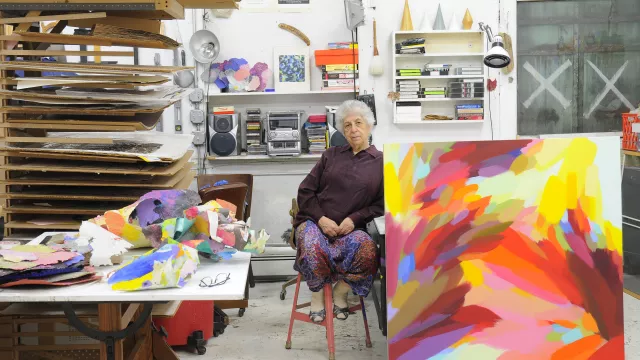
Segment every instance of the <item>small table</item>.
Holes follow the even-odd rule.
[[[135,359],[152,359],[151,350],[151,332],[150,315],[154,303],[191,300],[199,301],[240,300],[245,299],[245,291],[251,257],[251,253],[237,252],[229,259],[214,262],[202,258],[197,271],[183,288],[148,290],[130,292],[114,291],[107,283],[106,275],[119,266],[100,267],[96,269],[104,276],[99,282],[64,287],[31,289],[19,288],[0,289],[0,302],[11,303],[60,303],[70,324],[87,336],[102,342],[100,352],[101,360],[124,360],[122,341],[125,337],[147,331],[141,338],[146,340],[149,344],[136,344],[137,353]],[[99,330],[90,328],[79,319],[73,308],[73,303],[98,303]],[[200,280],[206,277],[215,278],[220,273],[229,274],[229,279],[222,285],[209,288],[199,286]],[[133,250],[125,254],[124,260],[146,252],[146,250]],[[126,311],[122,312],[122,304],[130,304]]]
[[[380,260],[379,269],[380,289],[381,295],[378,297],[375,287],[372,287],[373,297],[374,303],[378,317],[379,327],[385,337],[387,333],[387,321],[386,276],[386,265],[385,258],[386,254],[385,233],[385,218],[384,216],[374,219],[369,225],[369,232],[379,248],[379,258]]]

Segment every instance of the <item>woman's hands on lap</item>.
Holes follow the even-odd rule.
[[[339,235],[339,233],[340,227],[332,220],[324,216],[318,221],[318,224],[324,234],[330,237],[335,237]]]
[[[340,225],[338,231],[338,235],[344,236],[349,234],[354,230],[355,226],[352,220],[348,217],[343,220],[343,221]]]

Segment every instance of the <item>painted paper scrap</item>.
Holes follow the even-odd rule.
[[[387,144],[384,148],[384,164],[386,219],[386,245],[389,359],[475,359],[525,360],[556,359],[624,359],[621,211],[619,137],[584,138],[473,142]]]
[[[165,190],[151,192],[141,197],[137,202],[119,210],[107,211],[104,216],[99,216],[89,221],[124,239],[138,247],[145,246],[151,246],[158,248],[169,243],[181,243],[196,249],[201,253],[211,255],[212,260],[220,259],[216,255],[227,247],[231,247],[241,251],[256,253],[264,252],[264,248],[269,236],[264,230],[259,231],[259,236],[243,222],[234,218],[235,210],[229,208],[233,207],[224,201],[210,201],[204,204],[200,204],[201,200],[196,192],[188,190]]]
[[[109,278],[108,282],[114,290],[129,291],[183,287],[195,272],[199,262],[199,258],[196,250],[190,247],[180,244],[167,244],[158,249],[151,250],[140,257],[122,266]]]

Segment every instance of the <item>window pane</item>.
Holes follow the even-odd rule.
[[[518,80],[518,134],[525,135],[621,131],[621,114],[637,106],[640,99],[640,5],[637,0],[584,0],[572,1],[518,2],[518,48],[517,52]]]

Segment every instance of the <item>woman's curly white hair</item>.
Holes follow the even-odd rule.
[[[370,126],[373,126],[375,120],[374,115],[368,105],[361,101],[357,100],[347,100],[340,105],[336,112],[336,117],[335,121],[336,125],[336,129],[342,133],[344,133],[344,120],[347,116],[352,115],[358,115],[365,119]]]

